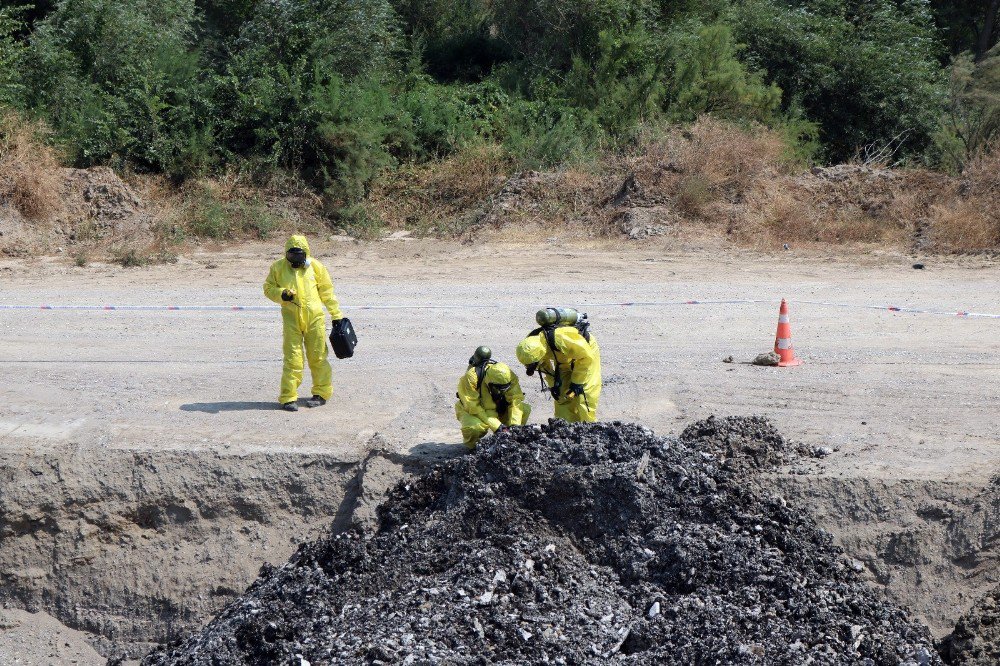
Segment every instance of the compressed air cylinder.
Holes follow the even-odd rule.
[[[536,316],[536,322],[541,326],[548,326],[552,325],[563,326],[571,326],[576,324],[579,318],[579,314],[574,308],[559,308],[549,307],[537,311]]]

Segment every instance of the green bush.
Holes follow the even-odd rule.
[[[642,121],[657,115],[665,97],[664,74],[666,59],[662,57],[660,46],[650,34],[637,27],[626,33],[601,31],[596,58],[591,62],[580,56],[575,57],[562,89],[568,105],[583,108],[592,112],[594,119],[608,135],[618,140],[628,138]]]
[[[761,72],[748,72],[747,68],[736,56],[743,47],[735,43],[731,30],[727,25],[715,24],[687,32],[674,33],[669,54],[675,64],[669,83],[669,118],[679,121],[691,121],[706,113],[725,119],[771,122],[780,104],[782,92],[775,84],[764,84]]]
[[[552,102],[522,102],[510,110],[506,135],[502,143],[522,170],[539,170],[590,161],[595,158],[604,141],[604,134],[594,114],[590,111]]]
[[[354,204],[338,209],[337,214],[339,226],[350,235],[365,240],[374,240],[381,236],[385,228],[384,222],[375,214],[362,204]]]
[[[784,91],[786,104],[799,104],[809,119],[818,123],[827,158],[834,160],[847,160],[868,146],[900,145],[904,152],[917,153],[927,145],[936,126],[943,100],[941,69],[938,62],[939,48],[927,0],[747,0],[734,4],[724,17],[733,25],[737,38],[748,45],[743,57],[751,67],[763,70]]]
[[[60,0],[54,10],[38,23],[23,60],[27,104],[46,117],[67,146],[74,161],[83,166],[115,159],[160,171],[177,174],[208,166],[210,161],[204,148],[203,105],[207,103],[198,79],[199,64],[194,45],[196,19],[194,0]]]
[[[191,203],[187,213],[187,228],[195,236],[219,240],[232,238],[237,230],[237,226],[230,212],[224,204],[209,193],[204,193]]]
[[[601,32],[627,32],[635,28],[645,28],[654,25],[658,3],[652,0],[541,0],[495,0],[492,4],[496,29],[499,37],[532,76],[540,72],[567,71],[572,65],[573,59],[579,57],[589,61],[595,60],[600,51]]]
[[[934,144],[930,151],[931,158],[936,165],[954,173],[960,173],[971,159],[996,145],[1000,139],[1000,46],[980,62],[975,64],[971,53],[961,54],[954,59],[949,75],[949,96],[947,108],[941,119],[941,124],[934,136]]]
[[[23,89],[18,72],[19,62],[24,45],[15,38],[23,26],[24,7],[0,7],[0,105],[14,105],[20,101],[23,93]]]

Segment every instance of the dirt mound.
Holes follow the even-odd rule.
[[[996,587],[976,603],[974,607],[961,617],[953,632],[942,641],[941,652],[952,666],[994,666],[1000,662],[1000,587]]]
[[[52,252],[60,248],[97,245],[104,246],[126,245],[137,246],[151,243],[153,239],[154,216],[135,191],[110,168],[97,167],[89,169],[58,168],[53,171],[54,191],[58,193],[58,202],[42,218],[32,219],[15,206],[0,204],[0,255],[21,256],[39,251]]]
[[[804,512],[766,493],[754,482],[758,472],[779,459],[785,441],[762,419],[725,419],[694,426],[680,439],[659,438],[646,428],[618,423],[570,425],[560,421],[513,430],[490,439],[478,453],[444,464],[419,480],[397,486],[380,509],[378,530],[370,536],[354,530],[304,545],[283,568],[265,567],[256,583],[198,634],[144,658],[145,666],[173,664],[431,663],[474,664],[724,663],[731,664],[941,664],[924,629],[908,621],[901,610],[878,599],[843,561],[831,540]],[[767,454],[746,456],[748,442]]]

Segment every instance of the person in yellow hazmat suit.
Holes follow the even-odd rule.
[[[283,350],[284,360],[279,399],[282,408],[288,411],[297,411],[298,389],[302,382],[303,372],[303,346],[312,377],[312,396],[305,404],[310,407],[323,406],[332,394],[332,371],[329,363],[325,321],[324,304],[334,321],[343,318],[328,270],[315,258],[311,257],[308,242],[304,236],[292,235],[285,244],[285,256],[273,263],[263,287],[265,296],[281,306],[283,325]]]
[[[586,331],[586,337],[577,327],[569,325],[550,325],[534,331],[519,344],[516,350],[517,359],[525,365],[529,376],[539,371],[555,402],[554,416],[570,422],[595,422],[602,385],[600,353],[596,337]]]
[[[508,366],[492,359],[491,349],[481,345],[469,360],[469,368],[459,380],[455,409],[456,417],[460,423],[464,445],[473,450],[480,439],[488,433],[497,431],[506,426],[520,426],[526,423],[531,412],[530,405],[526,403],[518,379]]]

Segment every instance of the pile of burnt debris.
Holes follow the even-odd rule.
[[[768,492],[764,474],[795,457],[796,451],[762,418],[710,419],[687,428],[678,439],[658,437],[644,427],[619,423],[569,424],[561,421],[509,430],[481,442],[479,451],[440,465],[424,477],[397,486],[380,509],[375,531],[349,530],[305,545],[281,568],[266,567],[244,596],[221,612],[203,631],[145,657],[144,666],[175,664],[544,664],[942,664],[926,630],[866,586],[807,512]]]

